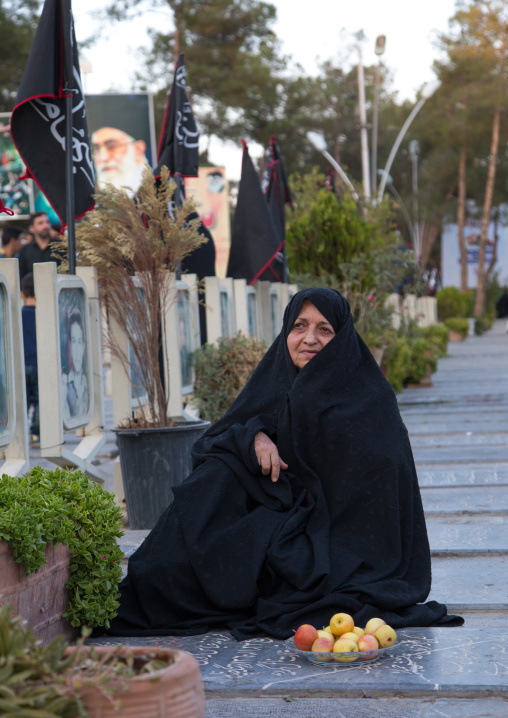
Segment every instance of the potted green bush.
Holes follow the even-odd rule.
[[[109,348],[122,364],[137,395],[140,387],[147,398],[146,408],[142,406],[134,420],[130,417],[116,430],[130,528],[139,529],[152,528],[160,514],[172,500],[172,486],[179,484],[191,470],[190,447],[210,424],[202,420],[187,421],[181,417],[170,417],[168,413],[169,393],[163,379],[169,376],[168,356],[164,356],[165,366],[161,366],[162,340],[167,309],[178,300],[173,281],[184,258],[206,240],[197,231],[198,218],[188,222],[188,217],[195,209],[192,201],[187,200],[180,206],[173,206],[172,199],[176,184],[170,180],[167,168],[163,167],[157,182],[148,167],[144,172],[141,185],[134,200],[130,198],[125,190],[108,185],[96,194],[97,209],[87,215],[77,229],[76,243],[81,265],[96,267],[100,283],[100,299],[107,314],[127,337],[135,358],[136,370],[131,372],[130,356],[110,332],[108,339]]]
[[[246,337],[239,332],[233,337],[220,338],[216,344],[206,344],[195,352],[192,359],[196,375],[192,399],[192,403],[198,408],[200,416],[213,423],[219,420],[226,412],[246,383],[266,352],[266,343],[254,337]]]
[[[122,554],[117,541],[123,534],[121,530],[121,512],[114,502],[114,497],[80,471],[55,469],[51,470],[36,467],[23,477],[3,476],[0,480],[0,604],[10,603],[33,626],[38,637],[46,642],[63,632],[73,636],[72,626],[108,627],[119,604],[117,586],[122,577],[121,564]]]
[[[75,718],[79,716],[99,718],[159,718],[162,714],[167,718],[204,718],[205,712],[204,692],[198,664],[194,657],[182,651],[155,647],[131,647],[121,646],[95,647],[83,646],[87,632],[73,648],[60,636],[46,646],[42,645],[30,628],[26,628],[21,617],[12,617],[11,606],[4,606],[0,611],[0,714],[7,716],[26,718]]]
[[[469,323],[467,319],[459,317],[452,317],[445,320],[445,324],[449,331],[449,340],[452,342],[459,342],[464,340],[468,336],[469,330]]]

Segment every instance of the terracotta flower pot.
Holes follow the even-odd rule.
[[[464,340],[466,338],[463,335],[458,332],[454,331],[450,329],[449,332],[449,341],[452,342],[460,342]]]
[[[194,657],[183,651],[153,647],[128,646],[115,649],[119,653],[126,649],[135,656],[148,656],[161,660],[171,658],[175,661],[167,667],[155,673],[142,674],[131,678],[121,678],[118,682],[118,690],[109,697],[108,693],[110,688],[115,688],[115,683],[100,685],[89,685],[79,690],[86,710],[87,718],[163,718],[205,718],[205,702],[204,689],[198,663]],[[102,655],[111,651],[111,647],[97,646],[92,649]],[[118,701],[120,706],[117,711],[112,701]],[[70,648],[65,653],[69,653],[76,649]]]
[[[68,622],[61,618],[61,613],[68,608],[68,598],[65,586],[69,578],[70,553],[68,547],[59,544],[55,547],[49,545],[45,551],[47,563],[36,572],[27,576],[23,565],[15,562],[11,551],[6,541],[1,541],[0,546],[0,606],[10,602],[13,609],[13,615],[20,615],[28,622],[36,636],[46,644],[58,636],[63,634],[68,640],[76,635],[76,630]]]

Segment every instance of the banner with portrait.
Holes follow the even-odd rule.
[[[132,195],[136,192],[141,181],[142,172],[146,162],[152,169],[156,161],[156,148],[153,103],[153,96],[149,93],[141,93],[121,94],[110,93],[85,96],[88,123],[97,187],[102,190],[107,182],[117,187],[129,187]]]
[[[458,245],[458,233],[456,224],[446,224],[443,230],[441,238],[441,281],[443,286],[454,286],[460,288],[461,284],[461,270],[460,253]],[[498,272],[500,283],[508,282],[508,228],[498,223],[497,228],[492,221],[488,227],[485,257],[485,267],[489,266],[495,254],[496,259],[494,270]],[[464,230],[464,237],[467,253],[467,266],[468,288],[475,289],[477,285],[479,246],[482,220],[467,219]],[[495,246],[495,236],[496,230],[498,235],[497,246]]]
[[[198,212],[204,225],[212,234],[215,246],[216,256],[215,264],[217,276],[224,278],[226,274],[230,245],[230,225],[229,192],[228,183],[224,167],[199,167],[197,178],[185,178],[186,194],[188,198],[192,197],[196,200]]]
[[[2,274],[0,274],[0,447],[6,446],[11,440],[14,428],[15,416],[15,408],[14,398],[12,394],[13,382],[12,330],[11,326],[10,299],[8,286]]]

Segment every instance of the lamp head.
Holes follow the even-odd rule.
[[[385,50],[386,39],[386,35],[380,35],[376,38],[375,47],[375,54],[379,56],[383,54]]]
[[[327,145],[326,141],[322,135],[314,131],[308,131],[306,134],[307,139],[314,147],[314,148],[320,152],[323,152],[327,150]]]
[[[429,82],[424,85],[421,91],[421,97],[426,100],[430,98],[437,90],[441,84],[439,80],[436,80]]]

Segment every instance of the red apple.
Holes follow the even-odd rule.
[[[318,633],[317,629],[309,624],[302,624],[297,630],[294,635],[293,640],[295,647],[299,650],[310,651],[314,642],[318,637]]]
[[[319,637],[314,642],[311,648],[312,652],[331,652],[334,645],[333,638],[331,637],[327,638],[323,637]]]
[[[358,638],[358,650],[362,651],[371,650],[376,650],[379,648],[379,644],[376,638],[373,634],[367,634]]]

